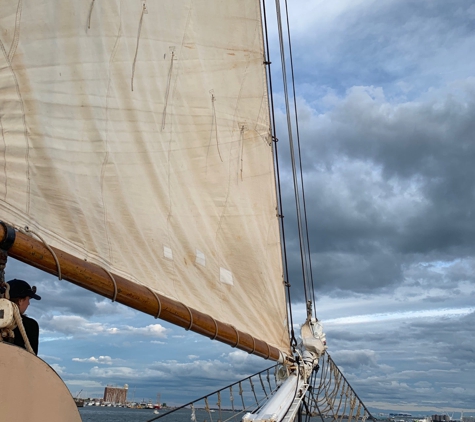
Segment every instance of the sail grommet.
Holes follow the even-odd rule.
[[[239,343],[239,333],[235,326],[231,325],[230,326],[235,330],[237,338],[236,343],[232,346],[233,348],[237,347],[237,346]]]
[[[209,338],[212,340],[215,340],[217,338],[218,334],[218,325],[216,320],[212,317],[211,317],[214,323],[215,327],[215,332],[214,337]]]
[[[0,221],[0,225],[3,226],[5,233],[3,238],[0,242],[0,249],[4,250],[5,251],[9,250],[13,245],[15,241],[16,235],[15,229],[11,226],[2,221]]]

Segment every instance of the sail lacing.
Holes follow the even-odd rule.
[[[115,302],[117,297],[118,290],[116,281],[114,277],[110,271],[103,267],[100,267],[108,274],[112,281],[113,282],[114,292],[112,300],[112,302]]]
[[[25,228],[18,227],[18,230],[23,233],[27,235],[31,233],[32,234],[39,238],[41,241],[51,254],[56,264],[58,275],[58,279],[62,281],[62,277],[61,266],[56,254],[54,251],[38,233],[32,230],[27,226],[23,227]]]
[[[234,325],[230,325],[234,330],[236,334],[236,343],[231,347],[236,347],[239,343],[239,333],[238,331]]]
[[[155,314],[155,319],[158,319],[160,316],[162,308],[161,302],[159,297],[156,292],[149,287],[147,286],[145,286],[154,296],[156,298],[158,306],[158,310],[156,316]]]
[[[186,309],[188,311],[190,318],[190,320],[188,328],[185,328],[187,331],[191,329],[193,326],[193,315],[191,309],[186,305],[182,303],[181,303]]]

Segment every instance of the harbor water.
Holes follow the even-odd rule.
[[[112,407],[86,406],[78,409],[80,413],[83,422],[146,422],[166,413],[169,409],[162,409],[158,415],[151,409],[136,409]],[[220,419],[224,422],[227,421],[240,421],[243,413],[237,413],[223,411],[220,418],[218,410],[214,411],[210,413],[197,408],[195,415],[196,415],[196,422],[216,422]],[[191,409],[181,409],[157,420],[160,422],[191,422]]]

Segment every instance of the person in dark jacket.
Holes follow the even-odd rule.
[[[31,287],[25,280],[14,279],[7,282],[10,286],[10,300],[15,303],[16,303],[19,309],[27,336],[31,346],[35,354],[38,354],[39,334],[39,326],[36,320],[27,316],[24,314],[30,303],[30,299],[41,300],[40,296],[36,294],[36,286]],[[14,344],[26,349],[25,343],[18,327],[14,329]]]

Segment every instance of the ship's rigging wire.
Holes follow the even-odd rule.
[[[270,69],[270,54],[266,6],[266,0],[262,0],[262,10],[264,26],[265,50],[265,63],[267,66],[267,71],[269,91],[271,127],[273,142],[273,147],[275,167],[277,202],[278,212],[282,242],[282,255],[284,276],[287,296],[287,310],[289,322],[288,326],[290,339],[292,348],[297,347],[297,341],[295,336],[291,303],[291,295],[289,279],[288,264],[286,247],[284,218],[283,211],[282,194],[279,163],[278,148],[278,141],[276,135],[274,104],[272,77]]]
[[[284,94],[286,114],[288,137],[289,147],[291,159],[291,163],[295,201],[299,239],[301,265],[304,288],[306,284],[306,273],[304,255],[304,248],[300,215],[301,213],[299,196],[300,198],[299,187],[297,176],[295,154],[293,141],[292,124],[290,112],[290,106],[286,68],[286,58],[283,34],[281,10],[280,0],[275,0],[276,9],[279,41],[281,65]],[[305,287],[305,302],[309,301],[307,289]]]
[[[297,149],[299,161],[300,178],[302,191],[303,221],[306,239],[306,245],[307,249],[305,254],[308,258],[307,265],[308,275],[310,283],[310,290],[309,295],[312,299],[314,315],[315,319],[318,319],[316,314],[314,280],[313,274],[309,235],[305,192],[303,174],[303,170],[300,139],[300,135],[298,113],[297,106],[295,82],[291,37],[290,32],[290,26],[288,8],[288,1],[285,0],[285,4],[287,28],[289,52],[293,98],[295,118],[295,122],[297,143]]]
[[[280,0],[276,0],[276,17],[278,29],[282,76],[286,114],[288,136],[293,182],[297,225],[299,240],[302,278],[306,303],[315,305],[315,296],[308,227],[306,204],[303,175],[303,168],[301,156],[300,135],[298,120],[297,104],[295,84],[295,78],[291,45],[290,27],[287,0],[285,0],[285,20],[287,32],[287,46],[289,53],[287,57],[283,31],[283,27],[282,8]],[[289,79],[290,79],[292,88],[292,101],[294,105],[294,114],[293,118],[296,130],[296,146],[294,142],[292,117],[291,115],[289,93]],[[275,119],[272,102],[271,108],[274,132],[275,134]],[[290,78],[287,75],[286,61],[290,62]],[[315,306],[313,306],[314,316],[317,318]],[[278,176],[279,191],[280,193],[280,177]],[[285,237],[283,237],[283,244],[285,245]],[[286,256],[286,249],[283,254]],[[265,23],[267,32],[267,23]],[[265,8],[265,0],[263,3]]]

